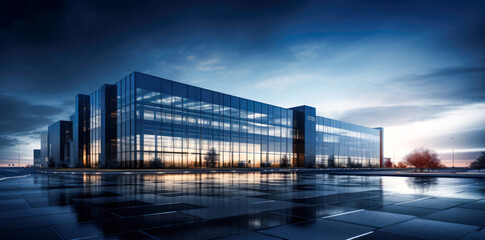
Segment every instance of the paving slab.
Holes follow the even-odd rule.
[[[352,224],[328,220],[317,219],[301,223],[286,225],[265,230],[259,231],[263,233],[280,238],[287,239],[346,239],[358,236],[362,234],[370,232],[374,230],[375,228]]]
[[[415,216],[399,214],[394,213],[390,213],[375,211],[364,210],[362,211],[355,211],[348,214],[339,215],[334,217],[329,217],[325,219],[345,222],[369,226],[379,228],[385,227],[394,224],[405,221],[410,219],[415,218]]]
[[[401,223],[400,223],[378,230],[383,232],[400,235],[420,238],[429,239],[443,240],[452,239],[458,239],[473,231],[479,229],[479,227],[467,225],[451,223],[421,219],[414,219]]]
[[[462,208],[456,207],[458,208],[454,208],[448,209],[430,214],[421,218],[426,219],[439,221],[457,223],[476,226],[483,227],[485,226],[485,210],[469,209]]]

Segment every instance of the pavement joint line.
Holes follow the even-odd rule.
[[[322,196],[325,196],[323,195],[315,195],[313,196],[309,196],[297,198],[295,199],[303,199],[314,198]]]
[[[168,211],[166,212],[161,212],[151,213],[139,215],[130,216],[128,217],[133,217],[148,216],[155,215],[159,215],[170,214],[178,212],[176,211]]]
[[[366,210],[364,209],[357,209],[359,210],[355,210],[347,212],[336,214],[328,216],[322,217],[322,219],[325,219],[338,216],[344,215],[352,213],[360,212]]]
[[[108,233],[104,233],[92,235],[81,237],[76,237],[69,240],[75,240],[90,239],[104,236],[109,235],[115,235],[127,233],[139,231],[143,231],[140,229],[138,230],[132,230],[116,232]]]
[[[64,236],[63,238],[60,233],[59,233],[55,227],[52,228],[53,230],[60,239],[64,240]]]
[[[168,203],[156,204],[140,205],[124,207],[108,208],[102,209],[104,208],[97,207],[100,208],[102,210],[109,211],[123,209],[129,209],[145,207],[149,207],[165,205],[168,205],[179,204],[183,202],[174,202],[172,203]]]
[[[25,174],[27,175],[16,176],[8,177],[4,177],[0,178],[0,182],[1,181],[9,179],[18,178],[30,176],[30,174]]]
[[[138,230],[138,232],[140,232],[145,235],[153,239],[160,239],[155,236],[148,233],[143,230]]]
[[[273,238],[284,240],[286,240],[285,238],[269,234],[269,233],[262,232],[260,231],[264,229],[259,229],[261,230],[254,230],[252,231],[263,235],[269,236]]]
[[[264,203],[277,202],[274,200],[267,200],[265,201],[261,201],[248,203],[251,204],[259,204]]]
[[[107,210],[105,211],[120,218],[124,218],[124,217],[120,215],[110,211],[108,211]]]
[[[433,197],[429,196],[431,197],[427,197],[416,199],[403,202],[400,202],[393,205],[400,205],[408,203],[415,202],[428,199],[435,198]]]
[[[351,240],[359,238],[363,236],[365,236],[373,233],[375,231],[371,231],[366,233],[365,233],[349,238],[345,239],[347,240]]]

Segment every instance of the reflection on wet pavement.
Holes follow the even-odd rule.
[[[0,181],[0,236],[4,239],[211,239],[343,239],[351,238],[372,239],[485,239],[485,233],[482,229],[485,225],[485,179],[390,177],[332,175],[315,173],[257,173],[139,174],[48,174],[32,173],[28,176]]]

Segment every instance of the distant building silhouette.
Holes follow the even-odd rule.
[[[37,167],[43,167],[42,164],[41,150],[39,149],[34,149],[33,152],[33,165]]]

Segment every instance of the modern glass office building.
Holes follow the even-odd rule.
[[[382,129],[374,129],[317,116],[315,107],[301,106],[293,108],[284,108],[242,98],[140,73],[135,72],[112,85],[106,84],[90,95],[77,95],[76,100],[76,113],[71,117],[73,129],[70,158],[70,166],[115,168],[146,168],[154,166],[155,161],[161,167],[189,168],[206,167],[204,158],[210,149],[214,149],[218,157],[217,167],[256,167],[279,166],[282,161],[287,159],[292,166],[303,167],[379,167],[382,159]]]
[[[71,157],[70,144],[72,140],[72,121],[65,121],[61,120],[53,124],[48,127],[47,135],[47,139],[42,139],[41,142],[42,147],[41,151],[41,156],[46,156],[46,164],[51,166],[60,167],[68,167]],[[42,151],[46,153],[42,154]]]
[[[40,167],[42,167],[42,165],[41,150],[39,149],[34,149],[33,152],[33,166]]]

